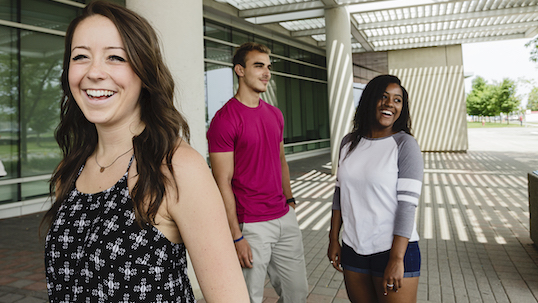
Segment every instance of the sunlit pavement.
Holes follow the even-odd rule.
[[[423,190],[417,214],[417,228],[421,237],[422,266],[418,297],[418,302],[538,302],[538,251],[530,239],[527,182],[527,173],[538,169],[538,133],[533,130],[517,132],[518,128],[469,130],[470,151],[466,153],[424,153],[425,169]],[[324,155],[289,163],[294,195],[299,202],[296,212],[303,235],[309,287],[308,302],[348,302],[342,275],[332,268],[326,257],[334,177],[330,173],[330,155]],[[0,220],[0,302],[46,302],[46,296],[42,260],[42,244],[37,241],[37,228],[40,218],[37,214],[18,218]],[[267,281],[264,302],[277,302],[277,296]],[[509,151],[508,146],[516,146],[518,151]]]

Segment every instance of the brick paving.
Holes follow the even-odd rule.
[[[538,250],[533,244],[529,235],[529,219],[527,181],[527,173],[538,169],[538,130],[519,130],[516,144],[518,152],[506,151],[515,130],[470,130],[470,142],[481,140],[479,146],[471,144],[472,150],[466,153],[424,153],[425,167],[424,185],[416,220],[422,255],[422,268],[418,296],[418,303],[435,302],[511,302],[524,303],[538,302]],[[302,231],[310,292],[307,302],[348,302],[342,275],[331,267],[326,256],[334,176],[330,175],[329,154],[289,163],[293,190],[299,202],[297,214]],[[0,220],[0,302],[34,303],[47,302],[43,273],[42,244],[39,240],[37,229],[42,213],[23,217]],[[277,295],[267,281],[264,302],[277,302]],[[495,143],[488,145],[488,134]],[[502,139],[506,144],[497,144]],[[524,132],[523,140],[519,135]]]

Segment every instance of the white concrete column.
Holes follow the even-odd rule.
[[[332,173],[336,172],[340,142],[344,135],[351,130],[354,113],[353,98],[353,82],[352,59],[351,38],[350,15],[345,6],[325,10],[326,38],[326,54],[328,78],[329,109],[330,121],[331,145]]]
[[[176,86],[176,96],[175,104],[179,111],[185,116],[190,127],[191,137],[190,143],[203,157],[207,155],[206,127],[205,114],[204,59],[203,24],[203,0],[191,0],[187,1],[167,0],[152,1],[142,0],[126,0],[126,6],[149,20],[157,32],[161,41],[162,49],[166,63],[174,78]]]
[[[207,152],[205,117],[204,60],[203,29],[203,0],[191,0],[187,1],[167,0],[152,1],[142,0],[126,0],[126,6],[141,15],[149,21],[158,33],[161,43],[164,59],[173,76],[176,86],[175,104],[178,109],[185,117],[190,127],[191,138],[190,143],[195,149],[205,157]],[[188,264],[188,274],[196,299],[202,298],[201,290],[193,270],[191,261],[187,254]]]

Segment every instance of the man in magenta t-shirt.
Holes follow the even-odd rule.
[[[273,286],[283,302],[292,303],[306,302],[308,289],[301,232],[294,212],[295,204],[291,191],[289,169],[284,154],[283,135],[284,119],[280,110],[260,99],[260,93],[266,91],[271,75],[270,51],[266,46],[250,42],[242,45],[237,50],[233,59],[234,69],[239,81],[238,92],[215,114],[208,131],[209,155],[214,176],[223,197],[230,227],[249,293],[251,302],[262,302],[265,278],[268,273]]]

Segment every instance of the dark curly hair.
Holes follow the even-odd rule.
[[[401,85],[401,81],[398,77],[391,75],[379,75],[372,79],[366,86],[361,96],[353,121],[353,129],[349,136],[351,136],[351,145],[348,151],[348,155],[353,151],[360,141],[362,137],[371,137],[373,128],[376,123],[376,110],[378,101],[380,100],[389,84],[393,83],[399,85],[403,93],[402,108],[400,116],[393,125],[392,130],[395,132],[403,131],[411,135],[411,120],[409,111],[408,94],[405,88]]]

